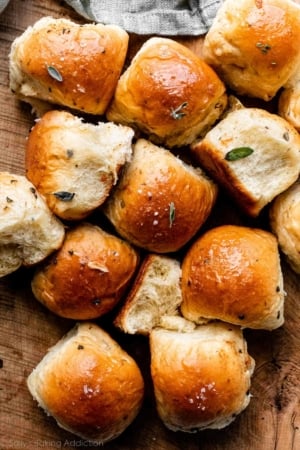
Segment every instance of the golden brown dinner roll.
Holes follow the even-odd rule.
[[[203,59],[212,66],[229,87],[239,94],[255,97],[268,101],[283,87],[298,68],[300,61],[300,51],[299,47],[300,33],[300,8],[295,2],[287,0],[266,0],[262,1],[246,0],[225,0],[220,7],[212,25],[205,38],[203,48]]]
[[[287,258],[287,260],[294,271],[300,274],[300,182],[299,180],[287,190],[278,196],[271,205],[270,212],[270,224],[272,230],[278,239],[280,248]]]
[[[212,129],[207,134],[204,139],[191,146],[192,152],[202,167],[221,185],[228,191],[245,213],[251,216],[257,216],[263,208],[277,196],[295,182],[298,177],[300,169],[300,137],[295,128],[282,118],[276,115],[259,108],[242,108],[231,112]]]
[[[134,127],[147,135],[149,139],[158,144],[162,144],[168,147],[182,146],[191,143],[198,135],[202,134],[219,118],[226,106],[227,98],[224,85],[213,70],[200,58],[184,45],[167,38],[153,37],[146,41],[133,59],[131,63],[118,82],[113,100],[107,111],[107,119]]]
[[[92,23],[81,25],[63,18],[44,17],[31,26],[13,42],[9,56],[10,70],[10,88],[19,98],[34,105],[35,99],[61,105],[90,114],[104,114],[116,87],[117,81],[123,68],[128,46],[128,34],[118,26],[112,25],[92,24]]]
[[[27,142],[25,163],[27,176],[44,197],[49,207],[55,214],[63,219],[72,220],[83,219],[104,202],[118,178],[121,167],[131,158],[132,151],[131,144],[134,133],[132,129],[120,125],[99,122],[97,125],[84,122],[79,118],[66,111],[53,110],[48,112],[35,124],[30,133]]]
[[[160,325],[161,321],[164,316],[175,316],[179,314],[178,310],[182,300],[181,289],[181,269],[179,260],[168,256],[150,253],[146,255],[135,278],[133,285],[127,296],[123,305],[114,321],[115,325],[123,331],[130,334],[141,334],[148,335],[152,328]]]
[[[119,234],[130,242],[151,252],[164,253],[176,251],[189,241],[203,224],[210,213],[215,201],[217,193],[217,187],[210,179],[205,176],[201,169],[197,169],[183,162],[166,149],[156,146],[149,141],[140,138],[133,147],[133,156],[131,162],[127,164],[117,185],[105,204],[103,210],[116,229]]]
[[[68,318],[81,320],[99,317],[112,310],[122,296],[133,276],[139,261],[139,255],[130,245],[121,239],[104,231],[100,227],[87,223],[80,223],[79,225],[66,231],[66,236],[62,247],[48,260],[37,268],[32,281],[32,291],[36,298],[44,305],[57,315]]]
[[[272,330],[282,325],[284,321],[284,298],[283,279],[277,242],[275,236],[270,232],[260,229],[234,225],[223,225],[211,229],[198,238],[189,249],[184,257],[182,265],[182,298],[181,311],[184,317],[197,323],[203,319],[216,319],[239,325],[245,328],[263,329]]]
[[[144,382],[139,368],[134,360],[103,330],[95,324],[89,323],[81,323],[76,326],[51,348],[29,376],[27,382],[29,390],[34,398],[47,414],[52,416],[59,426],[87,440],[99,443],[104,443],[117,437],[133,422],[139,411],[143,400],[144,390]]]
[[[52,213],[43,199],[32,184],[24,176],[8,173],[10,172],[0,172],[0,207],[1,211],[0,232],[0,278],[15,271],[21,266],[30,266],[39,263],[61,246],[65,235],[65,230],[63,225]]]
[[[251,378],[254,368],[254,361],[247,351],[247,345],[240,328],[228,324],[216,323],[203,325],[190,332],[184,332],[172,331],[159,328],[152,330],[150,336],[151,362],[151,371],[158,413],[166,427],[174,431],[194,432],[208,428],[223,428],[231,423],[239,413],[249,405]]]

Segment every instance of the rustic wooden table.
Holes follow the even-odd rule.
[[[145,375],[146,385],[146,396],[143,409],[133,424],[116,440],[104,446],[108,449],[136,450],[145,449],[177,450],[182,449],[221,450],[293,450],[300,449],[300,282],[299,277],[283,262],[286,295],[285,324],[280,329],[270,332],[245,330],[249,352],[257,361],[252,383],[252,399],[248,408],[228,428],[218,431],[206,431],[196,434],[175,433],[166,429],[156,415],[151,383],[149,375],[149,355],[147,339],[116,334],[116,338],[136,359]],[[64,320],[51,314],[34,299],[30,289],[31,269],[22,269],[0,281],[0,450],[71,448],[95,448],[59,428],[51,417],[47,417],[33,400],[26,387],[26,378],[48,349],[73,325],[72,321]],[[29,107],[17,101],[8,88],[8,56],[12,40],[42,16],[67,17],[77,21],[83,20],[61,0],[12,0],[0,16],[0,43],[1,49],[0,74],[0,170],[24,175],[24,150],[26,138],[34,120]],[[244,218],[238,216],[233,205],[222,200],[218,204],[213,221],[221,217],[223,222],[243,222]],[[189,45],[201,52],[201,40],[192,39]],[[131,45],[132,53],[140,41],[132,38]],[[254,225],[264,226],[264,219],[258,218]]]

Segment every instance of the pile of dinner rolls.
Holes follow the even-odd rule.
[[[32,105],[35,121],[29,133],[25,150],[25,176],[0,173],[0,203],[2,210],[0,230],[0,277],[15,272],[20,266],[35,267],[31,284],[34,297],[53,313],[75,321],[74,327],[47,353],[28,378],[28,388],[39,405],[65,429],[87,440],[102,443],[115,439],[133,422],[143,404],[144,380],[137,362],[96,321],[109,313],[115,327],[125,333],[148,335],[151,360],[150,368],[158,415],[169,430],[189,432],[228,426],[249,404],[254,361],[247,351],[243,328],[274,330],[284,324],[284,278],[281,268],[281,257],[285,257],[293,270],[300,274],[300,192],[298,179],[300,170],[300,122],[298,108],[300,69],[300,7],[290,0],[242,1],[225,0],[204,40],[201,58],[184,45],[166,37],[153,37],[146,40],[130,62],[127,58],[130,35],[117,26],[97,24],[80,25],[66,19],[42,18],[13,41],[9,57],[11,90],[19,99]],[[215,209],[220,191],[225,192],[245,217],[254,219],[267,212],[269,219],[266,229],[231,223],[208,227],[208,219]],[[268,102],[278,97],[278,109],[271,112],[266,108],[244,106],[241,96]]]

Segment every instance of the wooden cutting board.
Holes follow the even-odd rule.
[[[249,407],[228,427],[219,431],[205,431],[195,434],[174,433],[166,429],[156,414],[151,382],[149,375],[149,355],[148,342],[146,338],[114,334],[120,343],[136,360],[144,373],[146,384],[146,396],[142,411],[132,425],[116,440],[104,446],[108,449],[136,450],[145,449],[174,450],[178,449],[225,450],[293,450],[300,449],[300,282],[299,278],[282,260],[286,293],[285,322],[284,326],[273,332],[245,330],[249,352],[257,362],[252,382],[252,397]],[[47,417],[33,400],[26,387],[26,378],[48,349],[67,331],[73,326],[73,322],[56,317],[39,304],[33,297],[30,287],[32,272],[28,269],[22,269],[0,281],[0,450],[72,448],[95,448],[59,428],[51,417]],[[42,16],[67,17],[77,21],[83,20],[61,0],[11,0],[8,6],[0,16],[0,44],[1,48],[0,73],[0,169],[24,175],[24,149],[29,130],[34,122],[30,107],[17,101],[8,89],[8,55],[12,40]],[[211,218],[212,223],[246,223],[228,200],[221,198]],[[184,40],[197,52],[201,52],[201,39]],[[130,50],[133,54],[142,41],[132,36]],[[261,217],[250,224],[265,227],[265,217]],[[100,325],[110,329],[109,317]]]

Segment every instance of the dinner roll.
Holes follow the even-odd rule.
[[[22,266],[31,266],[40,262],[61,246],[65,235],[65,229],[63,225],[52,213],[43,199],[39,194],[31,182],[21,175],[12,174],[8,172],[0,172],[0,207],[1,211],[0,234],[0,278],[15,271]]]
[[[300,131],[300,68],[299,68],[295,78],[290,80],[288,84],[281,92],[278,99],[278,114],[286,120],[296,128],[299,133]]]
[[[188,332],[194,330],[197,326],[198,325],[189,320],[184,318],[182,315],[178,314],[173,314],[175,315],[163,315],[160,320],[159,327],[169,330],[174,330],[178,332]],[[207,323],[209,321],[203,321],[203,323]]]
[[[277,197],[272,204],[270,210],[270,224],[272,230],[278,239],[280,248],[287,258],[287,260],[294,271],[300,274],[300,181],[298,181],[284,192]]]
[[[129,284],[139,261],[139,257],[136,251],[127,243],[121,239],[104,231],[100,227],[87,223],[81,223],[75,227],[68,229],[62,247],[46,261],[37,268],[31,283],[33,293],[37,300],[57,315],[75,320],[90,319],[99,317],[112,310],[119,301]]]
[[[270,232],[260,229],[234,225],[223,225],[208,230],[194,242],[185,255],[182,264],[182,298],[181,311],[184,317],[197,323],[201,319],[221,320],[248,328],[272,330],[282,325],[284,321],[284,298],[283,279],[277,242],[275,236]]]
[[[181,269],[179,260],[163,255],[149,253],[145,257],[134,280],[135,281],[113,323],[124,332],[131,334],[141,334],[148,335],[151,329],[161,324],[162,318],[166,316],[175,316],[179,314],[178,310],[182,300],[181,287]]]
[[[155,143],[164,145],[168,147],[177,147],[189,144],[199,135],[204,133],[219,118],[226,106],[227,98],[224,85],[213,70],[198,56],[185,46],[171,39],[158,37],[154,37],[147,40],[136,54],[127,70],[123,73],[117,85],[113,100],[107,111],[107,119],[113,121],[134,127],[139,130]]]
[[[295,2],[287,0],[266,0],[262,1],[244,0],[225,0],[220,7],[211,27],[206,35],[203,46],[203,59],[214,68],[226,85],[239,94],[255,97],[268,101],[284,86],[300,65],[300,51],[298,43],[300,39],[300,7]]]
[[[121,236],[136,246],[158,253],[165,253],[177,251],[192,238],[205,221],[210,213],[215,201],[217,193],[217,187],[210,179],[205,176],[201,169],[197,169],[185,163],[164,148],[158,147],[145,139],[139,139],[133,147],[133,156],[131,162],[126,165],[122,175],[116,187],[103,207],[103,211]]]
[[[247,345],[240,328],[227,324],[215,323],[200,326],[190,332],[180,332],[157,328],[152,330],[150,336],[151,362],[151,371],[158,414],[166,426],[173,431],[194,432],[208,428],[217,429],[223,428],[230,424],[249,404],[251,379],[255,364],[253,358],[247,353]]]
[[[28,388],[34,398],[47,414],[52,416],[60,427],[84,439],[101,444],[116,438],[132,423],[139,411],[143,400],[144,390],[144,382],[139,368],[134,360],[103,330],[95,324],[89,323],[81,323],[77,325],[49,350],[27,379]]]
[[[242,210],[250,216],[257,216],[263,208],[279,194],[285,190],[298,179],[300,168],[300,137],[294,127],[281,117],[259,108],[241,108],[228,113],[204,138],[191,146],[191,150],[198,162],[219,184],[223,186],[236,201]]]
[[[76,220],[85,218],[96,208],[103,203],[118,180],[120,170],[126,161],[130,160],[132,152],[131,143],[134,133],[130,128],[110,123],[99,122],[97,125],[84,122],[79,118],[68,112],[53,110],[48,112],[34,125],[27,140],[25,164],[27,176],[46,200],[50,209],[58,216],[67,220]]]
[[[92,23],[81,25],[63,18],[44,17],[31,26],[21,35],[15,39],[11,47],[9,58],[10,88],[19,98],[34,105],[35,99],[61,105],[87,113],[100,115],[104,113],[113,95],[119,77],[123,67],[128,47],[128,34],[118,26],[112,25],[92,24]]]

